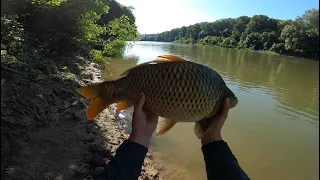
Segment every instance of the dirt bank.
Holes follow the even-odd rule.
[[[33,74],[26,74],[22,72],[13,73],[13,77],[1,79],[1,178],[7,179],[91,179],[93,174],[99,173],[103,168],[112,158],[116,149],[127,137],[126,133],[122,127],[117,121],[117,117],[114,107],[107,109],[98,117],[96,121],[87,121],[85,111],[89,102],[74,92],[74,88],[100,81],[101,73],[97,65],[89,62],[79,56],[73,56],[68,62],[56,63],[55,69],[55,73],[41,76],[37,73]],[[142,172],[140,179],[161,179],[158,172],[154,167],[152,163],[153,154],[149,152],[145,160]]]

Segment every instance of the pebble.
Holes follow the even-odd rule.
[[[147,157],[151,160],[153,159],[153,158],[152,154],[148,152],[146,156]]]

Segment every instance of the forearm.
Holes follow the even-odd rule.
[[[148,148],[150,143],[151,138],[150,135],[143,135],[136,133],[133,131],[130,135],[129,139],[128,140],[139,144],[144,146],[144,147]]]
[[[249,179],[249,178],[239,165],[237,160],[233,154],[232,154],[231,150],[227,144],[227,143],[222,140],[218,140],[216,141],[210,142],[202,146],[202,151],[204,155],[204,158],[206,166],[207,176],[208,180],[231,179]]]
[[[99,176],[95,177],[95,179],[100,180],[104,179],[104,180],[108,179],[117,180],[137,180],[140,175],[142,166],[144,161],[144,159],[148,150],[145,146],[129,140],[125,140],[119,147],[116,152],[115,158],[106,166],[106,168]]]

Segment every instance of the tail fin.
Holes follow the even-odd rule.
[[[92,120],[97,116],[105,109],[111,104],[113,103],[111,101],[111,103],[104,100],[99,97],[96,97],[92,99],[89,106],[87,113],[87,118],[90,120]]]
[[[83,96],[87,98],[90,98],[91,100],[87,113],[87,118],[90,120],[92,120],[97,116],[106,108],[111,104],[113,103],[112,100],[108,101],[103,99],[99,96],[101,91],[103,91],[107,82],[103,82],[98,84],[86,86],[87,87],[83,87],[76,89],[77,92]]]

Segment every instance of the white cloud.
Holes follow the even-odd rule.
[[[133,12],[136,18],[136,24],[138,27],[138,31],[143,34],[148,33],[157,33],[170,30],[176,28],[193,24],[206,21],[210,21],[211,22],[215,20],[215,18],[204,14],[199,10],[191,6],[187,1],[183,0],[117,0],[118,2],[127,6],[131,5],[136,9]]]

